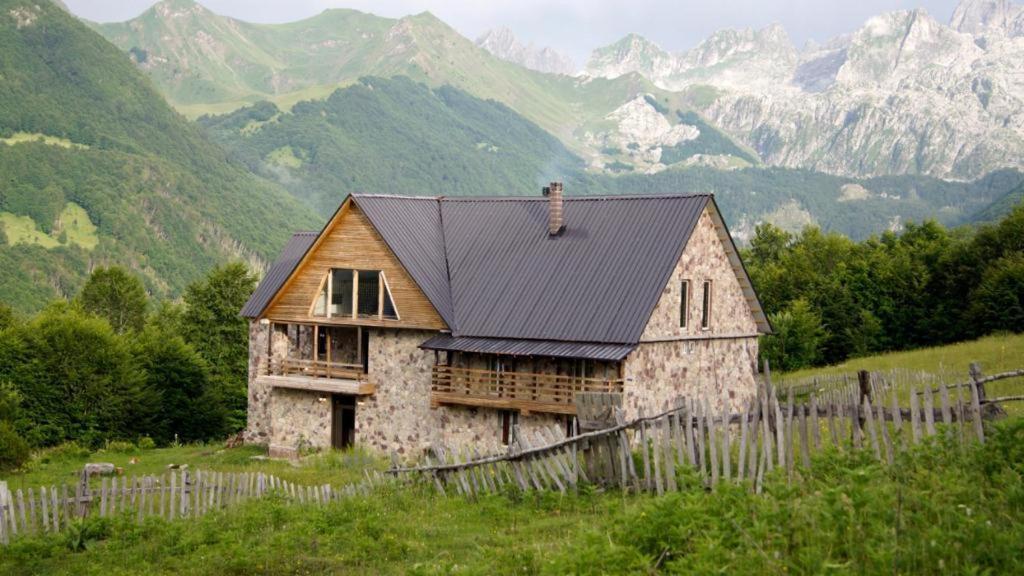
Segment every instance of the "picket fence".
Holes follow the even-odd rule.
[[[896,452],[942,432],[962,443],[986,441],[982,419],[995,413],[984,409],[1003,401],[1024,400],[1024,395],[985,400],[985,383],[1024,376],[1024,369],[986,377],[973,364],[967,382],[919,387],[871,386],[872,378],[859,377],[860,386],[830,389],[824,397],[793,387],[784,392],[774,390],[768,369],[754,399],[739,413],[718,413],[706,398],[680,398],[671,410],[625,422],[618,395],[597,393],[577,395],[577,424],[569,438],[558,427],[513,427],[513,439],[507,452],[488,456],[451,452],[435,446],[423,466],[402,467],[394,454],[388,471],[364,472],[364,481],[338,488],[328,485],[301,485],[261,472],[228,473],[197,470],[170,470],[160,475],[101,478],[98,483],[84,476],[77,484],[10,490],[0,481],[0,544],[20,535],[63,531],[85,516],[127,515],[141,523],[147,518],[188,519],[273,493],[295,503],[320,506],[339,499],[363,496],[382,486],[430,484],[442,495],[475,496],[506,491],[571,491],[583,484],[620,488],[625,491],[663,494],[681,489],[680,469],[691,468],[709,489],[722,482],[746,482],[754,491],[761,491],[766,473],[780,468],[790,475],[810,465],[811,453],[830,446],[843,450],[869,450],[878,461],[892,465]]]
[[[458,494],[467,497],[510,490],[548,490],[566,492],[583,483],[614,486],[626,491],[662,494],[680,489],[680,467],[693,468],[709,489],[721,482],[747,482],[753,490],[761,492],[766,472],[782,468],[789,475],[810,465],[811,454],[830,445],[842,450],[869,450],[877,460],[892,465],[897,451],[943,432],[962,443],[986,441],[983,420],[984,383],[1024,375],[1023,369],[983,378],[974,364],[965,383],[920,388],[912,385],[905,389],[870,385],[871,378],[861,377],[862,386],[833,390],[822,400],[814,390],[807,391],[805,401],[796,401],[796,390],[774,391],[768,369],[756,396],[740,413],[717,413],[707,399],[680,398],[675,407],[660,414],[623,421],[621,409],[610,410],[615,420],[610,427],[563,437],[554,427],[525,429],[517,426],[509,453],[471,459],[435,447],[425,466],[389,469],[394,477],[412,477],[433,484],[440,494]],[[613,395],[597,395],[611,398],[606,404],[622,403]],[[577,394],[578,411],[583,414],[585,407]]]
[[[262,498],[272,493],[300,504],[322,505],[335,500],[367,494],[378,485],[390,480],[377,472],[366,472],[364,481],[335,489],[330,484],[304,485],[290,482],[273,475],[258,472],[232,473],[195,470],[172,470],[160,475],[102,477],[98,487],[91,487],[86,475],[76,484],[23,489],[11,492],[0,482],[0,543],[7,544],[13,538],[21,535],[64,531],[78,519],[91,515],[106,517],[117,515],[129,515],[141,523],[149,516],[170,520],[193,518],[249,500]]]

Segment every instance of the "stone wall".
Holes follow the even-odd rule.
[[[756,392],[755,373],[759,342],[756,337],[729,339],[711,339],[641,343],[624,362],[626,417],[635,418],[641,409],[647,416],[671,408],[678,397],[708,398],[716,410],[739,410]]]
[[[314,392],[281,388],[274,388],[269,403],[272,426],[270,453],[271,457],[294,457],[304,450],[325,449],[331,447],[332,400],[331,395]]]
[[[270,336],[270,325],[261,325],[257,320],[251,320],[249,324],[248,400],[247,405],[247,426],[244,437],[246,443],[261,444],[269,444],[270,437],[269,389],[257,383],[257,377],[260,369],[259,364],[266,354],[268,349],[268,340]]]
[[[725,246],[719,236],[708,206],[701,215],[689,240],[663,292],[641,337],[641,342],[672,338],[720,336],[749,336],[757,333],[757,325],[730,261]],[[709,329],[701,329],[702,301],[702,283],[706,280],[712,280],[712,301]],[[680,326],[682,282],[689,279],[688,320],[685,328]]]

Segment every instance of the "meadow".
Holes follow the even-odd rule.
[[[296,504],[272,497],[194,519],[167,521],[151,518],[139,526],[129,514],[114,518],[89,518],[62,534],[18,539],[0,553],[0,574],[331,574],[340,573],[423,574],[789,573],[804,574],[879,574],[1020,573],[1024,568],[1020,551],[1024,536],[1024,422],[1016,419],[994,426],[985,445],[965,448],[939,438],[902,454],[894,467],[881,467],[865,452],[825,450],[788,480],[781,468],[769,475],[763,494],[753,494],[747,485],[722,484],[710,492],[684,467],[678,470],[684,491],[657,498],[586,488],[569,495],[512,492],[473,500],[439,496],[428,486],[385,489],[366,497],[348,498],[320,508]]]

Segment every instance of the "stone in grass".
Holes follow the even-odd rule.
[[[259,461],[265,461],[270,459],[267,456],[263,455],[254,455],[249,457],[249,459]]]
[[[83,473],[88,477],[99,475],[112,475],[117,471],[113,463],[87,463],[84,467]]]

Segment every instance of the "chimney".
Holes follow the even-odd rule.
[[[544,195],[548,197],[549,217],[548,230],[550,236],[558,236],[565,228],[563,216],[563,186],[561,182],[551,182],[549,186],[543,188]]]

